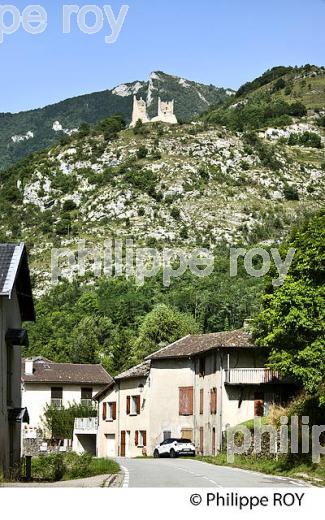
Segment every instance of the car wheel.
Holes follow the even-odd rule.
[[[153,453],[154,457],[155,458],[159,458],[160,454],[159,456],[159,453],[157,449],[155,450],[154,451],[154,455]]]
[[[177,454],[176,456],[176,453],[174,449],[171,449],[170,452],[170,457],[172,458],[176,458]]]

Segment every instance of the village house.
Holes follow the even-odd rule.
[[[35,316],[26,249],[24,244],[0,244],[0,472],[7,478],[19,475],[21,448],[21,425],[23,421],[28,422],[28,411],[21,403],[21,383],[20,378],[21,356],[20,348],[27,345],[28,339],[26,330],[22,328],[22,321],[35,321]]]
[[[24,424],[23,433],[24,439],[37,438],[50,438],[50,432],[46,431],[44,423],[44,412],[47,406],[66,407],[73,403],[89,406],[95,406],[94,395],[111,383],[112,379],[101,364],[85,364],[55,363],[43,357],[38,357],[30,359],[24,359],[22,365],[22,405],[28,407],[29,413],[29,424]],[[86,451],[94,454],[96,450],[97,417],[88,419],[77,418],[75,422],[73,445],[74,450],[80,453]]]
[[[239,330],[200,335],[187,336],[153,354],[142,364],[120,375],[95,397],[99,403],[99,421],[97,453],[99,457],[153,455],[155,447],[169,437],[179,437],[191,439],[195,443],[197,452],[211,456],[221,449],[226,429],[241,423],[256,416],[267,415],[269,405],[287,400],[294,390],[293,386],[270,369],[265,368],[265,352],[254,345],[250,333],[244,329]]]

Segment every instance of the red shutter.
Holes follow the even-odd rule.
[[[204,412],[204,389],[200,389],[200,414],[202,415]]]
[[[103,402],[102,417],[103,420],[105,421],[107,417],[107,403],[105,402]]]
[[[140,395],[136,397],[136,411],[138,415],[140,414],[141,410],[141,397]]]
[[[135,431],[135,446],[138,446],[139,442],[139,432],[137,431]]]
[[[129,415],[130,413],[130,396],[127,396],[126,401],[126,414]]]
[[[193,387],[180,387],[179,390],[179,415],[187,416],[192,415],[193,415]]]
[[[143,446],[146,447],[147,445],[147,432],[145,431],[143,431]]]
[[[118,403],[114,402],[112,404],[112,419],[115,420],[116,420],[117,416],[117,404]]]

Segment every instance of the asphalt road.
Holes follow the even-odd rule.
[[[233,488],[248,487],[304,487],[309,485],[300,481],[296,481],[290,478],[278,477],[234,468],[211,465],[203,462],[190,459],[134,459],[120,458],[118,461],[124,473],[124,482],[123,487],[138,488],[156,487],[177,488],[210,488],[214,487],[221,488],[229,487]]]

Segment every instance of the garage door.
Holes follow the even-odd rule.
[[[113,457],[116,455],[115,448],[115,434],[107,434],[106,437],[106,444],[107,448],[106,453],[107,457]]]

